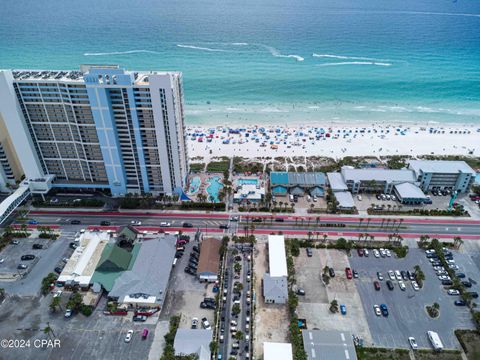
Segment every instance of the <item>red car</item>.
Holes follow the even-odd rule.
[[[345,271],[347,279],[352,279],[352,277],[353,277],[351,268],[347,267],[346,266]]]
[[[375,290],[379,291],[380,289],[380,283],[378,281],[374,281],[374,284]]]
[[[357,252],[360,257],[364,256],[364,252],[363,249],[359,249],[361,248],[357,249]]]

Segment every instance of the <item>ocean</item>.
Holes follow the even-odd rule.
[[[117,64],[129,69],[148,70],[178,70],[183,72],[187,123],[191,125],[255,124],[346,123],[408,122],[426,125],[456,123],[480,124],[480,1],[474,0],[396,0],[259,0],[178,0],[174,1],[154,0],[36,0],[0,1],[1,8],[0,35],[0,68],[77,69],[82,63]]]

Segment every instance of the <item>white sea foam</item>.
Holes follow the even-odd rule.
[[[333,62],[329,63],[317,64],[317,66],[324,67],[329,66],[333,66],[352,65],[366,65],[385,66],[390,66],[393,64],[389,63],[380,62],[366,61],[354,61],[350,62]]]
[[[202,47],[190,45],[177,44],[177,47],[191,49],[204,51],[213,52],[227,52],[227,50],[222,49],[210,48],[206,47]]]
[[[324,58],[342,59],[347,60],[362,60],[378,62],[385,62],[390,61],[392,60],[386,59],[382,59],[366,57],[358,57],[341,55],[327,54],[321,54],[313,53],[311,57]]]
[[[84,53],[84,56],[106,56],[117,55],[134,54],[141,53],[156,54],[160,54],[160,52],[148,50],[144,50],[143,49],[139,50],[131,50],[127,51],[111,52],[88,53]]]
[[[233,42],[235,43],[230,43],[230,45],[237,46],[246,46],[250,45],[248,43],[240,42]]]
[[[269,51],[274,57],[287,58],[292,58],[300,62],[305,60],[304,59],[304,58],[298,55],[292,54],[287,55],[280,53],[280,51],[275,48],[271,46],[260,44],[258,45]]]

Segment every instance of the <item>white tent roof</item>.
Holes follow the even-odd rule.
[[[284,236],[280,235],[269,235],[268,239],[269,253],[269,273],[271,277],[288,276],[285,250]]]

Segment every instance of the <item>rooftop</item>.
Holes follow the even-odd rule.
[[[351,332],[345,331],[308,330],[302,330],[304,347],[309,360],[356,360],[357,358]]]
[[[153,239],[143,241],[133,264],[129,270],[125,271],[116,279],[113,287],[109,294],[110,297],[118,298],[120,302],[163,303],[175,253],[176,236],[166,234]]]
[[[273,277],[288,276],[285,249],[284,236],[280,235],[269,235],[268,238],[269,264],[269,274]]]
[[[340,192],[335,192],[334,195],[335,197],[338,202],[338,206],[342,208],[351,208],[355,207],[354,199],[353,198],[351,193],[347,191],[338,191]]]
[[[318,172],[298,172],[300,173],[292,172],[271,172],[270,177],[270,181],[272,186],[278,185],[301,186],[312,186],[321,185],[325,184],[325,177],[324,173]]]
[[[263,342],[264,349],[264,353],[263,360],[293,360],[292,349],[292,345],[289,343]]]
[[[402,199],[409,198],[422,199],[426,199],[427,197],[421,189],[417,186],[411,183],[403,183],[401,184],[395,185],[395,188]]]
[[[329,172],[331,173],[327,173],[327,176],[329,184],[333,191],[339,191],[348,190],[348,186],[346,185],[344,180],[342,174],[338,172]]]
[[[191,329],[179,328],[176,333],[174,343],[175,355],[180,356],[182,355],[197,354],[199,360],[209,360],[211,356],[210,349],[210,343],[212,340],[213,334],[213,330],[199,329]]]
[[[213,238],[206,238],[201,242],[200,249],[200,254],[198,267],[197,272],[199,274],[204,273],[208,273],[217,274],[219,269],[220,257],[219,251],[221,246],[221,241]]]
[[[79,245],[75,250],[68,261],[58,279],[61,282],[73,281],[77,282],[81,285],[86,285],[90,284],[91,280],[104,249],[110,239],[110,235],[106,232],[93,232],[87,231],[80,236]]]
[[[348,167],[342,167],[341,172],[343,177],[345,181],[352,181],[356,182],[365,181],[370,181],[372,180],[377,181],[394,182],[398,183],[405,182],[415,182],[415,176],[412,170],[404,169],[399,170],[385,169],[356,169]]]
[[[464,161],[435,160],[410,160],[409,163],[409,168],[415,171],[418,175],[420,171],[427,173],[447,173],[451,174],[462,173],[468,173],[475,174],[475,171]]]

